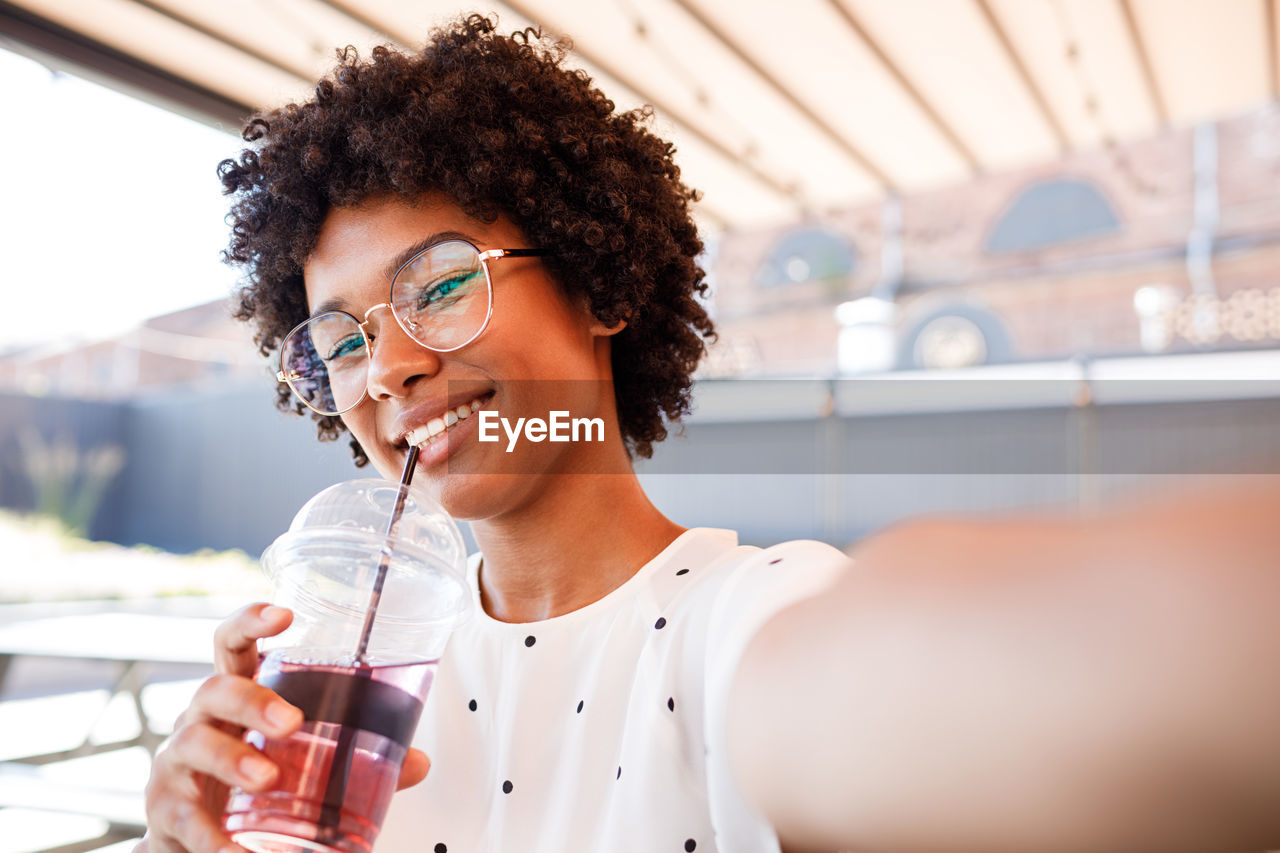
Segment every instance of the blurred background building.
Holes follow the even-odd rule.
[[[0,354],[0,389],[32,395],[89,400],[127,400],[145,392],[176,386],[234,384],[263,378],[265,360],[256,353],[248,328],[233,320],[230,300],[213,301],[144,320],[137,327],[119,335],[87,343],[64,341],[31,345]]]
[[[892,370],[940,369],[1021,362],[1177,353],[1274,349],[1280,345],[1280,287],[1275,278],[1280,245],[1280,109],[1270,103],[1239,116],[947,186],[766,226],[711,229],[706,264],[715,286],[712,304],[722,337],[702,373],[707,377],[833,376]],[[0,389],[86,399],[126,399],[141,391],[177,384],[242,382],[262,377],[266,369],[227,298],[151,318],[124,334],[86,344],[45,344],[0,354]]]
[[[769,228],[727,231],[716,246],[716,313],[730,354],[720,368],[728,373],[823,375],[897,369],[938,369],[1014,362],[1268,348],[1280,346],[1280,293],[1274,273],[1280,253],[1280,112],[1268,105],[1233,118],[1064,157],[1050,163],[984,175],[946,188],[900,196]]]

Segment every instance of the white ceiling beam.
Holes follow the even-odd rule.
[[[244,101],[206,87],[87,35],[0,0],[0,46],[48,66],[72,73],[135,98],[157,104],[180,115],[222,131],[237,131],[254,107]]]
[[[216,30],[190,17],[151,0],[129,0],[134,4],[186,27],[252,57],[285,73],[297,77],[302,83],[310,85],[315,82],[311,69],[303,68],[291,64],[274,55],[263,52],[225,32]]]
[[[227,99],[257,108],[263,103],[295,97],[310,88],[303,79],[273,62],[265,62],[218,37],[190,27],[173,17],[129,0],[21,0],[13,5],[24,7],[39,18],[79,33],[89,40],[104,45],[206,90],[218,93]]]
[[[744,172],[754,181],[794,204],[798,213],[800,206],[795,187],[781,182],[774,176],[754,165],[744,155],[733,151],[712,135],[703,131],[692,117],[651,96],[643,87],[620,72],[599,55],[574,43],[573,52],[588,64],[592,65],[633,92],[644,102],[669,119],[690,135]],[[386,34],[388,39],[403,44],[411,42],[403,34],[391,32],[383,23],[372,19],[350,0],[316,0],[342,13],[374,31]],[[540,15],[515,0],[502,0],[501,5],[529,21],[540,22]],[[713,218],[722,221],[723,215],[715,214]]]
[[[1268,70],[1267,5],[1260,0],[1129,0],[1170,123],[1180,125],[1197,124],[1235,114],[1265,102],[1271,97]]]
[[[1132,0],[1118,0],[1129,39],[1143,76],[1144,82],[1160,127],[1165,129],[1169,124],[1169,114],[1167,103],[1158,81],[1152,64],[1149,50],[1146,45],[1132,5]]]
[[[316,0],[322,4],[344,15],[377,34],[380,39],[390,42],[395,42],[404,47],[413,44],[413,40],[405,39],[388,32],[386,28],[366,14],[357,4],[341,0]]]
[[[748,173],[757,181],[779,194],[799,204],[796,187],[782,183],[774,176],[754,165],[745,155],[732,151],[713,135],[703,131],[693,117],[665,102],[653,97],[646,87],[638,84],[598,53],[584,49],[575,41],[573,51],[586,62],[596,67],[629,89],[660,113],[665,115],[687,132]],[[500,0],[504,5],[523,17],[537,21],[539,17],[517,0]]]
[[[1267,78],[1267,89],[1272,100],[1280,99],[1280,51],[1276,42],[1280,37],[1280,15],[1277,8],[1280,0],[1262,0],[1264,7],[1265,33],[1268,80]]]
[[[1034,80],[1009,36],[990,6],[988,0],[974,0],[979,12],[1000,45],[1005,55],[1037,108],[1042,119],[1050,130],[1057,144],[1059,154],[1066,153],[1071,147],[1069,136],[1053,111],[1046,97]]]
[[[720,44],[728,50],[792,108],[803,116],[885,191],[894,192],[898,188],[885,172],[824,119],[780,82],[753,57],[696,6],[688,0],[673,0],[676,4]]]
[[[826,0],[830,6],[845,23],[851,32],[892,78],[909,99],[968,166],[971,176],[982,173],[982,167],[977,157],[901,69],[886,52],[847,5],[839,0]]]

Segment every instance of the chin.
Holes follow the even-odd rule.
[[[457,473],[434,477],[424,477],[421,488],[441,505],[454,520],[473,522],[497,517],[517,508],[524,503],[535,482],[536,478],[526,474],[464,474]]]

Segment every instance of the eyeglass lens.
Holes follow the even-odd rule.
[[[469,244],[458,240],[435,245],[411,259],[397,274],[392,284],[392,311],[408,333],[421,343],[434,349],[445,350],[458,347],[470,341],[482,329],[489,310],[488,289],[484,269],[477,250]]]
[[[393,280],[390,300],[393,314],[406,333],[425,346],[437,350],[455,349],[467,343],[481,332],[489,313],[489,291],[485,271],[477,250],[466,242],[450,241],[428,248],[404,265]],[[343,312],[330,312],[316,316],[293,331],[282,344],[282,368],[292,389],[308,406],[324,414],[338,414],[358,404],[366,389],[370,355],[359,324],[352,316]]]

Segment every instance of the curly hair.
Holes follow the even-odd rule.
[[[363,61],[351,46],[339,51],[337,68],[317,84],[314,98],[251,117],[242,134],[249,147],[217,167],[226,194],[235,197],[228,219],[233,232],[223,259],[245,271],[235,317],[253,323],[259,352],[270,356],[290,330],[308,316],[302,271],[328,211],[387,194],[411,200],[430,190],[445,193],[468,214],[487,223],[508,216],[534,244],[548,249],[544,264],[570,296],[585,297],[594,316],[608,327],[624,319],[628,325],[612,339],[612,365],[620,428],[629,454],[648,458],[673,423],[689,412],[692,374],[716,331],[698,298],[707,288],[697,257],[703,248],[689,210],[699,194],[682,184],[672,145],[647,130],[652,108],[619,112],[583,71],[563,67],[569,44],[530,29],[499,36],[495,20],[474,14],[434,31],[423,50],[411,54],[379,46]],[[335,440],[345,428],[338,417],[314,415],[321,440]],[[276,405],[301,414],[307,411],[281,383]],[[355,439],[350,440],[358,467],[369,460]]]

